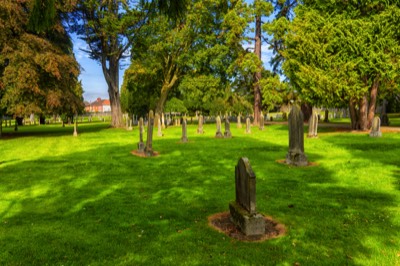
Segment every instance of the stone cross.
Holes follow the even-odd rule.
[[[231,217],[232,220],[239,229],[246,235],[260,235],[265,233],[265,221],[263,216],[256,211],[256,177],[247,158],[243,157],[240,158],[236,167],[235,168],[235,190],[236,198],[235,202],[231,202],[229,205]]]
[[[310,138],[316,138],[317,136],[318,120],[318,116],[317,112],[314,107],[311,115],[309,119],[309,129],[307,137]]]
[[[260,130],[264,130],[264,116],[262,112],[260,114],[259,128]]]
[[[382,134],[380,130],[381,121],[379,117],[374,117],[372,124],[371,132],[370,133],[370,137],[381,137],[382,135]]]
[[[222,138],[223,136],[221,130],[221,120],[220,116],[217,116],[216,121],[216,127],[217,129],[215,137],[218,138]]]
[[[225,126],[224,137],[227,138],[231,138],[232,136],[230,129],[230,124],[229,119],[227,116],[225,119]]]
[[[185,142],[184,143],[188,142],[187,133],[187,122],[185,118],[183,118],[182,125],[182,133],[181,142]]]
[[[241,113],[239,113],[237,119],[237,128],[242,128],[241,121]]]
[[[251,133],[251,124],[250,119],[248,116],[246,119],[246,133],[249,134]]]
[[[153,156],[154,154],[154,152],[152,146],[153,131],[154,119],[154,115],[152,110],[151,109],[149,113],[148,130],[147,135],[146,146],[144,151],[146,156],[149,157]]]
[[[201,114],[198,118],[198,125],[197,132],[198,134],[202,134],[204,133],[203,129],[203,125],[204,121],[203,119],[204,119],[202,115]]]
[[[140,117],[139,122],[139,131],[140,139],[138,145],[138,151],[139,153],[143,153],[145,148],[143,140],[144,124],[143,119],[144,118]]]
[[[307,157],[304,153],[304,137],[303,126],[304,128],[303,121],[304,117],[302,111],[298,105],[294,105],[289,115],[288,121],[289,131],[289,149],[288,153],[286,157],[286,163],[291,165],[300,166],[304,166],[308,165]]]

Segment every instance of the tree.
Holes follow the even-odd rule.
[[[42,114],[59,113],[67,109],[75,112],[82,108],[82,93],[78,85],[79,66],[72,54],[72,44],[67,33],[62,25],[60,16],[54,16],[51,28],[36,30],[30,27],[30,12],[28,7],[32,5],[32,0],[25,0],[17,1],[5,0],[0,3],[0,49],[0,62],[8,62],[0,65],[0,110],[5,113],[21,116],[32,113]]]
[[[278,39],[283,40],[283,48],[280,52],[284,59],[283,70],[293,86],[300,94],[303,99],[315,105],[335,106],[350,102],[350,108],[353,128],[364,130],[370,127],[375,110],[378,88],[382,90],[395,90],[397,86],[394,81],[399,77],[399,49],[397,24],[399,20],[399,7],[380,4],[345,5],[327,3],[323,5],[318,5],[311,1],[307,3],[296,8],[296,18],[291,22],[285,18],[281,18],[273,22],[270,26],[271,33]]]

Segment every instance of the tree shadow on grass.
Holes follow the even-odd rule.
[[[0,140],[12,139],[26,137],[52,137],[73,135],[74,129],[74,125],[66,125],[64,128],[60,125],[37,125],[35,126],[21,126],[18,131],[11,131],[9,130],[3,131],[2,136]],[[81,134],[91,133],[95,132],[99,132],[106,129],[110,127],[110,125],[103,123],[92,123],[90,124],[86,124],[78,125],[77,131],[79,136]]]
[[[368,259],[376,253],[365,243],[369,238],[391,248],[396,244],[385,238],[389,235],[397,236],[400,228],[388,220],[384,223],[374,218],[391,216],[386,210],[396,204],[392,195],[355,188],[344,188],[337,184],[334,171],[323,167],[291,168],[274,162],[286,154],[286,147],[271,142],[239,137],[229,140],[220,140],[199,137],[192,143],[177,145],[176,139],[161,139],[154,143],[154,149],[160,152],[160,156],[155,158],[141,158],[130,155],[130,151],[135,145],[104,144],[93,150],[60,156],[43,157],[32,161],[0,167],[0,204],[0,264],[28,264],[32,265],[55,264],[129,264],[234,264],[294,264],[358,264],[357,259],[364,258]],[[241,156],[248,157],[257,176],[257,202],[259,211],[275,217],[288,227],[288,235],[282,238],[262,243],[242,243],[230,239],[208,227],[206,218],[212,214],[227,210],[229,201],[234,200],[234,167]]]

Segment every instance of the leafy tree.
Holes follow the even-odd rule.
[[[55,16],[53,26],[45,30],[35,31],[29,27],[30,11],[29,7],[33,4],[32,0],[25,0],[17,1],[5,0],[0,2],[0,60],[1,64],[0,71],[0,109],[5,113],[21,116],[32,113],[43,114],[54,113],[58,114],[67,111],[76,112],[83,108],[82,91],[78,84],[79,67],[72,53],[72,44],[62,25],[60,16]]]

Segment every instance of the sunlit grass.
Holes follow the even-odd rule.
[[[267,126],[263,132],[252,126],[252,134],[244,134],[245,128],[237,129],[235,124],[231,125],[233,139],[214,139],[215,125],[204,125],[205,135],[196,135],[196,125],[190,125],[188,129],[189,143],[180,143],[181,128],[171,127],[164,130],[164,137],[158,137],[155,132],[153,147],[161,156],[154,158],[141,158],[131,155],[138,141],[138,130],[109,129],[106,123],[80,125],[77,139],[72,136],[73,126],[61,127],[57,125],[20,127],[16,134],[10,135],[11,129],[6,128],[4,137],[0,142],[0,265],[139,265],[179,264],[196,265],[212,264],[245,265],[340,265],[400,265],[400,174],[399,163],[400,133],[384,133],[382,138],[371,138],[366,134],[336,133],[332,128],[321,129],[317,139],[305,139],[305,151],[310,161],[317,162],[316,166],[301,168],[290,167],[275,162],[286,157],[288,139],[286,125]],[[288,228],[287,236],[261,243],[243,243],[231,239],[209,227],[206,220],[209,215],[228,210],[228,202],[234,199],[234,167],[240,156],[248,157],[257,177],[257,207],[259,212],[272,216]]]

